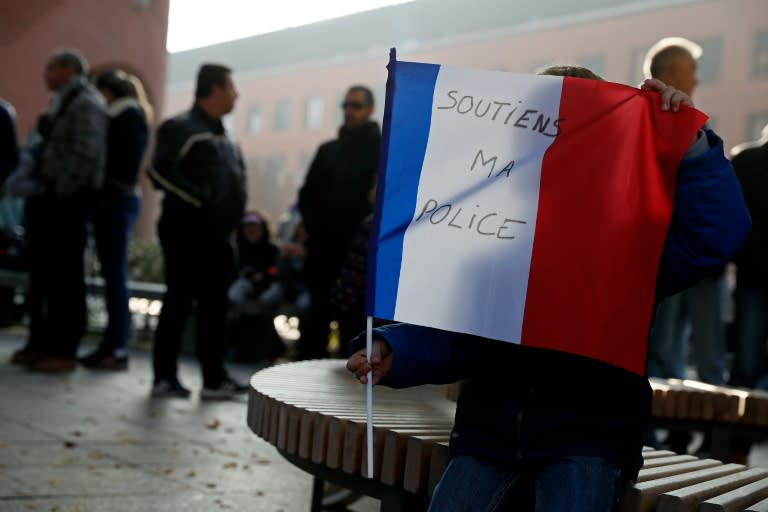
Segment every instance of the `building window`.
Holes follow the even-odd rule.
[[[702,47],[702,56],[698,59],[697,72],[698,81],[702,85],[713,85],[719,83],[721,71],[722,43],[721,38],[696,41]]]
[[[645,48],[635,48],[631,50],[629,62],[628,84],[635,87],[639,86],[643,81],[646,78],[644,74],[643,67],[645,56],[651,45]]]
[[[277,132],[288,131],[290,124],[290,100],[281,100],[275,105],[274,124],[274,130]]]
[[[263,128],[263,121],[261,107],[258,105],[252,105],[249,110],[248,121],[248,134],[255,135],[261,133]]]
[[[235,116],[234,112],[233,112],[222,117],[221,120],[228,138],[234,141],[237,140],[237,136],[235,128]]]
[[[271,175],[275,175],[280,173],[285,170],[286,160],[286,155],[282,153],[274,153],[268,156],[267,163],[267,173]]]
[[[301,173],[305,173],[308,171],[314,157],[315,153],[314,151],[301,151],[299,159],[299,168]]]
[[[385,108],[386,89],[384,85],[375,89],[373,93],[374,95],[374,111],[373,116],[377,121],[380,125],[383,125],[383,120]]]
[[[759,139],[762,131],[768,124],[768,112],[760,112],[756,113],[750,113],[748,117],[746,139],[748,141],[753,141]]]
[[[321,128],[323,123],[323,117],[324,107],[322,99],[321,97],[308,97],[305,101],[304,123],[304,127],[309,130],[313,130]]]
[[[598,75],[603,76],[605,72],[605,57],[601,55],[588,55],[580,58],[576,60],[576,65],[586,68],[590,70]]]
[[[264,163],[265,159],[260,156],[252,156],[247,158],[246,163],[246,168],[248,175],[256,175],[263,174],[265,171],[264,167],[265,167]]]
[[[768,78],[768,30],[761,30],[755,33],[752,63],[752,78]]]

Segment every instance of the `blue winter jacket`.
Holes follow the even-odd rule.
[[[405,324],[397,324],[375,329],[375,336],[385,339],[393,351],[393,367],[381,384],[397,388],[429,383],[436,384],[453,382],[463,379],[450,446],[452,455],[462,454],[509,463],[521,460],[542,460],[568,455],[599,456],[619,465],[627,478],[634,479],[642,463],[641,455],[645,425],[650,416],[652,392],[646,377],[581,356],[530,347]],[[683,159],[678,169],[672,218],[660,263],[657,284],[657,299],[676,293],[720,269],[740,247],[750,227],[750,221],[739,184],[724,153],[722,142],[712,131],[700,136],[698,155]],[[358,336],[351,345],[353,351],[364,345],[364,336]],[[622,343],[622,333],[617,332],[615,342]]]

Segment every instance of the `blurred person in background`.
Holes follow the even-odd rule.
[[[115,370],[123,370],[128,368],[128,357],[127,344],[130,331],[131,317],[128,305],[129,300],[127,262],[127,251],[133,225],[140,211],[140,200],[137,190],[137,179],[149,141],[149,124],[152,120],[152,111],[150,105],[141,105],[138,87],[143,88],[138,80],[132,81],[128,75],[120,70],[108,70],[95,77],[95,85],[106,101],[109,118],[107,141],[107,154],[104,186],[94,200],[90,217],[102,276],[105,283],[105,297],[108,316],[108,323],[98,347],[91,353],[79,359],[80,364],[87,368]]]
[[[163,253],[166,291],[155,337],[153,356],[154,379],[151,394],[155,397],[189,398],[190,392],[178,379],[178,358],[185,324],[195,305],[196,335],[196,354],[202,370],[203,386],[199,396],[203,399],[228,399],[246,393],[248,388],[231,377],[223,365],[227,349],[225,338],[228,304],[227,291],[235,271],[232,238],[241,221],[246,203],[245,169],[240,151],[226,135],[222,117],[233,110],[237,95],[230,68],[217,64],[203,64],[198,71],[194,104],[190,110],[164,122],[158,130],[154,166],[149,173],[155,184],[164,191],[161,216],[158,225],[158,233]]]
[[[310,305],[305,320],[301,325],[301,336],[298,343],[297,359],[328,357],[329,323],[334,320],[331,302],[331,291],[340,271],[350,244],[362,221],[372,210],[369,198],[371,189],[375,186],[379,157],[380,131],[378,124],[371,120],[374,108],[374,96],[368,87],[356,85],[349,88],[341,106],[344,112],[344,124],[339,130],[338,138],[321,145],[316,153],[299,194],[298,204],[307,234],[306,248],[307,252],[304,271],[310,298]],[[339,323],[339,337],[346,340],[355,334]]]
[[[734,295],[736,343],[730,381],[731,385],[740,387],[768,389],[768,201],[768,125],[766,125],[759,140],[736,146],[731,152],[732,164],[743,191],[746,203],[752,219],[752,228],[744,245],[734,258],[737,268]],[[732,462],[746,464],[752,444],[750,439],[735,435],[730,441]]]
[[[49,89],[53,94],[45,114],[39,119],[37,128],[38,140],[25,151],[16,170],[8,179],[8,188],[13,193],[26,196],[25,215],[30,241],[30,322],[28,343],[13,355],[12,363],[27,366],[30,370],[42,372],[59,372],[75,370],[77,349],[85,332],[87,311],[84,272],[84,256],[87,212],[93,196],[103,185],[108,120],[103,98],[87,79],[88,65],[84,57],[75,49],[56,50],[46,65],[44,78]]]
[[[689,340],[693,350],[698,379],[711,384],[720,385],[725,383],[726,374],[725,363],[725,326],[722,313],[725,285],[724,266],[699,281],[692,287],[665,299],[658,305],[649,340],[648,363],[648,374],[652,377],[685,379],[689,352]],[[689,40],[679,37],[663,38],[649,50],[644,61],[644,73],[680,90],[692,97],[698,83],[697,62],[702,53],[701,47]],[[673,431],[666,439],[670,449],[678,453],[685,453],[692,438],[689,432]],[[709,443],[708,437],[701,446],[705,451]]]
[[[228,295],[233,305],[232,312],[232,331],[236,360],[243,362],[270,362],[285,353],[285,347],[275,328],[272,308],[264,307],[259,299],[263,292],[276,282],[278,271],[278,248],[272,241],[271,232],[267,218],[262,212],[250,211],[244,215],[237,237],[237,255],[238,277],[229,288]]]

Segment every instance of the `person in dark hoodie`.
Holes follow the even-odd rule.
[[[346,366],[365,384],[369,370],[373,372],[372,382],[394,387],[455,382],[465,378],[457,404],[455,422],[450,441],[451,460],[433,494],[430,511],[450,512],[484,510],[535,510],[539,512],[609,512],[617,510],[626,482],[635,480],[643,462],[642,451],[645,425],[650,417],[652,393],[647,377],[597,360],[564,352],[530,347],[407,324],[398,324],[375,329],[370,363],[366,357],[364,333],[352,342],[354,352]],[[678,167],[671,222],[659,263],[655,301],[691,285],[722,265],[739,249],[751,225],[740,187],[724,152],[721,139],[710,130],[698,130]],[[641,89],[658,92],[661,110],[677,111],[680,105],[693,106],[689,96],[655,79],[646,80]],[[548,69],[541,74],[599,79],[595,74],[583,68],[565,66]],[[614,332],[608,342],[622,343],[628,333]]]
[[[127,344],[131,318],[128,306],[129,296],[127,285],[127,250],[132,228],[140,209],[140,198],[136,191],[138,175],[147,147],[149,136],[148,117],[151,113],[140,102],[137,87],[127,74],[119,70],[110,70],[97,75],[95,85],[106,101],[109,120],[105,182],[103,188],[94,200],[90,217],[102,275],[105,282],[105,298],[108,317],[108,323],[99,346],[91,353],[79,359],[80,364],[87,368],[117,370],[127,369],[128,362]]]
[[[203,64],[198,71],[194,105],[190,110],[164,122],[158,130],[154,166],[149,173],[155,184],[165,192],[162,205],[162,214],[158,224],[158,233],[164,256],[166,291],[156,332],[153,356],[154,382],[151,396],[187,398],[191,392],[179,382],[177,360],[181,349],[182,335],[186,321],[196,303],[196,353],[202,369],[203,385],[200,395],[201,399],[229,399],[247,392],[248,387],[231,378],[223,364],[227,348],[221,339],[226,328],[227,290],[235,271],[232,236],[240,223],[246,202],[245,170],[241,152],[228,138],[221,118],[233,110],[237,96],[230,69],[218,64]]]
[[[297,358],[304,359],[327,356],[329,325],[332,320],[331,289],[339,274],[349,246],[363,219],[372,211],[371,194],[375,184],[379,156],[380,130],[378,124],[370,119],[374,109],[374,96],[368,87],[357,85],[350,87],[341,106],[344,112],[344,125],[340,128],[338,138],[320,145],[299,194],[299,207],[307,233],[306,256],[304,271],[311,302],[306,318],[301,327],[301,337],[298,344]],[[344,337],[344,326],[340,325],[340,337]],[[347,333],[347,339],[354,333]]]

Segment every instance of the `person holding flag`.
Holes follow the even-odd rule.
[[[524,510],[588,512],[616,510],[626,481],[635,480],[642,463],[643,433],[651,411],[652,392],[645,371],[647,340],[655,302],[680,291],[725,264],[741,245],[751,224],[742,194],[717,134],[702,128],[705,119],[686,94],[655,79],[647,79],[638,90],[606,82],[584,67],[554,67],[543,72],[544,77],[476,72],[480,79],[470,83],[471,71],[395,61],[390,63],[380,196],[371,244],[368,314],[404,322],[375,329],[368,357],[363,334],[352,340],[347,367],[361,382],[398,387],[463,381],[450,443],[451,460],[433,495],[430,511]],[[533,187],[498,204],[511,208],[535,195],[533,213],[501,213],[500,207],[450,227],[441,217],[439,193],[428,187],[430,158],[454,147],[437,144],[451,92],[459,115],[470,103],[460,86],[481,88],[496,79],[536,84],[529,96],[543,104],[547,86],[555,88],[557,130],[538,162]],[[388,203],[406,187],[388,186],[405,154],[418,154],[424,163],[412,199],[411,217],[393,223]],[[487,153],[479,159],[494,171],[476,179],[522,180],[532,158],[501,158],[512,171],[498,178]],[[441,236],[472,236],[489,248],[452,269],[450,261],[471,250],[469,244],[443,245]],[[420,138],[397,131],[418,124],[420,87],[428,100],[423,154],[412,149]],[[419,229],[442,256],[419,268]],[[527,112],[508,116],[510,129],[530,128],[540,109],[521,106]],[[480,209],[479,186],[450,197],[455,212],[461,198],[473,197],[461,207]],[[506,122],[503,116],[482,118],[475,94],[475,109],[461,120]],[[519,242],[514,252],[501,252],[503,259],[494,260],[490,250]],[[412,81],[423,69],[416,66],[428,66],[428,86]],[[494,104],[511,110],[512,101],[496,97]],[[405,123],[400,106],[407,104],[411,122]],[[520,257],[527,236],[531,239],[527,253]],[[441,165],[441,180],[448,180],[448,169]],[[550,126],[529,136],[541,138]],[[460,283],[451,293],[453,279]]]

